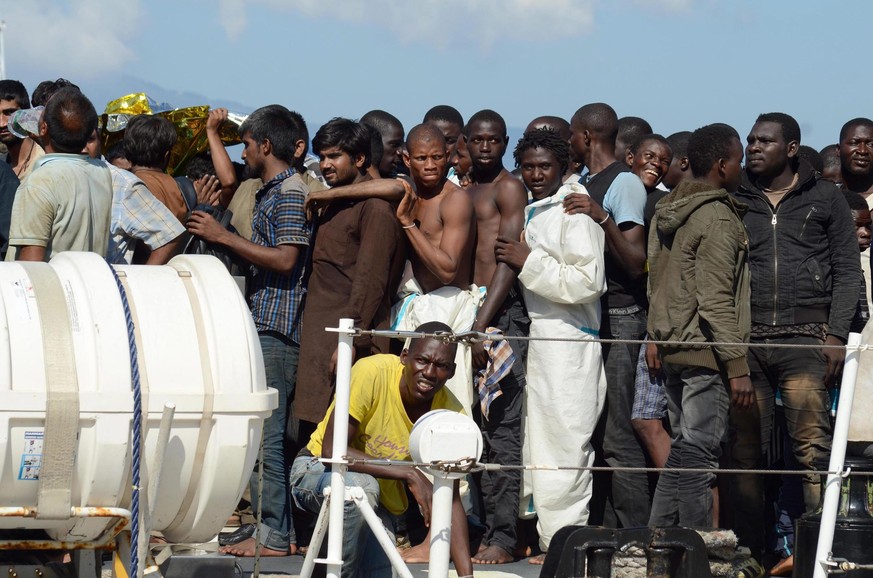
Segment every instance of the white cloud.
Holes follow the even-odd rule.
[[[489,48],[499,40],[523,37],[530,39],[559,39],[585,34],[593,28],[595,0],[369,0],[365,2],[358,0],[255,0],[271,9],[300,14],[312,18],[328,18],[377,26],[389,30],[405,43],[424,43],[444,48],[459,40],[481,48]],[[239,14],[243,14],[248,0],[222,0],[220,15],[223,27],[231,39],[236,38],[241,31]],[[685,0],[665,0],[669,2],[680,2]]]
[[[232,40],[236,40],[245,29],[247,22],[244,2],[237,0],[219,0],[219,20],[227,35]]]
[[[55,0],[31,0],[24,2],[14,0],[0,3],[1,14],[6,23],[5,39],[7,75],[14,78],[25,74],[26,70],[36,69],[73,78],[91,78],[110,71],[117,71],[133,60],[134,54],[125,41],[136,34],[141,13],[139,0],[125,0],[109,3],[102,0],[74,0],[67,2]]]

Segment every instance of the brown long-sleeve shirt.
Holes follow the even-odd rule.
[[[334,385],[328,368],[331,357],[337,346],[336,334],[323,331],[327,327],[336,327],[340,318],[352,318],[356,327],[371,329],[385,329],[389,327],[391,301],[397,289],[406,259],[406,244],[392,206],[383,200],[370,199],[356,202],[334,202],[319,220],[312,254],[311,271],[304,311],[302,337],[295,398],[295,418],[317,423],[322,420],[329,405]],[[354,339],[357,358],[388,351],[388,339],[372,339],[366,335]]]

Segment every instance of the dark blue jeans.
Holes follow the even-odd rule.
[[[278,390],[278,406],[264,423],[264,467],[262,505],[262,522],[259,533],[259,540],[265,547],[276,550],[286,550],[295,539],[287,483],[287,471],[284,447],[284,436],[294,392],[299,354],[299,346],[286,338],[272,333],[260,333],[259,338],[264,361],[267,386]],[[257,514],[258,494],[258,468],[256,467],[250,482],[253,512]]]
[[[697,473],[683,472],[682,468],[717,468],[721,450],[721,442],[727,429],[729,405],[729,397],[723,379],[718,372],[705,368],[664,364],[665,388],[668,404],[668,412],[673,436],[670,453],[666,463],[667,471],[661,473],[654,496],[649,525],[659,527],[678,525],[686,527],[712,527],[712,487],[716,477],[714,473]]]

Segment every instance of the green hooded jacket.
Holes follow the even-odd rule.
[[[748,239],[742,220],[747,207],[736,200],[724,189],[713,190],[712,185],[697,181],[683,181],[657,204],[655,216],[651,223],[648,247],[649,281],[648,333],[651,339],[687,343],[725,342],[738,344],[710,347],[681,345],[659,346],[659,351],[664,361],[671,364],[703,367],[723,372],[728,379],[750,374],[746,357],[750,328],[750,276],[748,266]]]

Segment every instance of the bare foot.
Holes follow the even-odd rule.
[[[401,552],[401,556],[404,562],[414,564],[423,564],[429,562],[429,545],[426,541],[402,551]]]
[[[781,560],[771,568],[769,574],[772,576],[787,576],[793,574],[794,560],[794,556],[792,555]]]
[[[503,564],[513,562],[513,556],[501,547],[494,545],[490,545],[485,549],[479,551],[476,555],[472,557],[472,562],[475,564]]]
[[[241,557],[254,557],[256,544],[254,538],[249,538],[236,544],[226,546],[219,548],[219,553],[228,554]],[[289,555],[289,550],[275,550],[262,546],[260,549],[260,555],[265,557],[269,556],[280,557]],[[296,546],[291,545],[294,550],[296,554]]]
[[[528,559],[528,563],[530,564],[537,565],[543,565],[544,563],[545,557],[545,553],[534,556]]]

